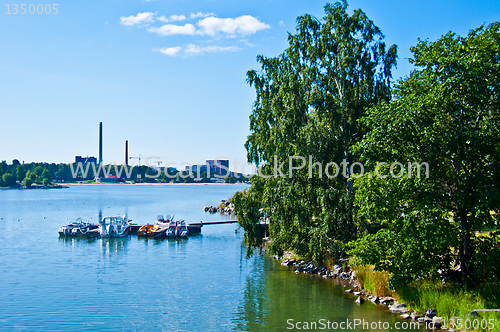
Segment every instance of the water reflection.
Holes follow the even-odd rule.
[[[130,236],[129,236],[125,238],[103,238],[97,239],[100,241],[103,257],[107,257],[111,254],[122,254],[126,251],[126,247],[128,243]]]
[[[344,293],[341,286],[336,284],[334,280],[326,280],[320,277],[304,274],[296,275],[289,269],[281,266],[274,260],[265,258],[254,261],[252,272],[246,279],[244,295],[233,320],[236,325],[235,330],[244,331],[260,331],[283,330],[291,328],[290,322],[295,324],[299,322],[315,322],[320,326],[320,321],[326,322],[340,322],[359,320],[367,322],[386,322],[393,326],[397,322],[401,321],[397,316],[389,313],[386,307],[366,303],[360,306],[356,305],[352,296]],[[362,328],[352,330],[363,330]]]

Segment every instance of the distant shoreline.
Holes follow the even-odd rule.
[[[71,186],[76,185],[78,186],[87,185],[91,186],[96,185],[139,185],[160,186],[165,185],[170,186],[194,186],[215,185],[250,185],[247,183],[65,183],[66,186]]]

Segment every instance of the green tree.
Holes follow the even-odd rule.
[[[2,177],[3,182],[5,186],[9,187],[13,186],[16,182],[15,179],[11,173],[5,173]]]
[[[32,178],[26,177],[23,181],[25,188],[27,189],[31,188],[31,187],[33,183],[34,182],[30,179]]]
[[[43,167],[39,165],[40,166],[35,167],[33,171],[32,172],[36,174],[36,175],[40,177],[44,171],[44,168]]]
[[[449,247],[454,247],[464,280],[470,281],[474,275],[475,257],[479,257],[473,244],[475,231],[485,226],[493,226],[494,222],[491,211],[499,211],[500,195],[500,116],[499,112],[500,74],[500,22],[471,31],[465,38],[450,32],[434,42],[420,41],[412,50],[414,56],[412,61],[417,68],[409,77],[399,82],[395,89],[395,99],[390,102],[382,102],[371,110],[363,121],[370,130],[357,148],[368,165],[374,166],[378,162],[427,162],[430,170],[430,178],[420,180],[418,189],[408,190],[416,180],[406,180],[398,184],[407,189],[400,195],[377,196],[372,186],[381,180],[361,179],[357,186],[361,211],[367,211],[370,205],[372,212],[365,214],[371,221],[388,221],[388,231],[395,231],[411,219],[418,218],[417,227],[433,223]],[[442,248],[444,244],[430,234],[430,239],[424,238],[424,246]],[[388,178],[386,187],[392,188],[400,179]],[[377,246],[379,235],[370,238],[371,247]],[[371,260],[380,264],[388,257],[382,256]],[[405,274],[408,265],[402,264],[398,274]],[[429,262],[429,257],[417,257],[421,264]],[[417,274],[407,273],[408,278],[420,277],[424,272]],[[417,241],[420,234],[416,234],[407,241]],[[428,213],[433,209],[437,213]]]
[[[6,162],[7,161],[2,161],[0,164],[0,176],[4,176],[2,175],[7,172],[8,166]]]
[[[24,165],[19,165],[16,167],[17,179],[24,179],[26,176],[26,172],[23,166]]]
[[[389,100],[391,71],[396,62],[396,46],[386,47],[380,30],[359,8],[349,15],[346,1],[325,5],[325,16],[322,22],[308,14],[297,18],[297,33],[289,36],[289,47],[276,58],[256,57],[261,65],[260,73],[251,69],[247,74],[249,84],[255,87],[256,99],[250,119],[250,134],[245,145],[249,161],[261,166],[262,173],[272,178],[256,178],[252,180],[252,188],[235,199],[239,222],[245,229],[246,240],[249,248],[259,244],[261,233],[255,233],[258,212],[249,210],[263,208],[270,219],[271,252],[280,254],[285,250],[290,249],[319,261],[327,255],[339,255],[344,249],[345,243],[354,237],[356,232],[352,218],[353,191],[346,179],[341,176],[328,178],[316,167],[310,173],[307,167],[296,171],[290,176],[290,166],[299,167],[302,160],[298,157],[310,158],[307,163],[318,162],[324,166],[331,161],[340,165],[345,158],[348,165],[356,160],[349,148],[363,137],[364,129],[357,120],[363,116],[366,108],[382,100]],[[272,165],[276,160],[278,165],[284,162],[278,174]],[[289,156],[296,156],[296,164],[289,165]]]
[[[46,180],[50,183],[52,179],[52,175],[50,173],[48,169],[44,169],[46,170],[43,170],[41,177],[43,180],[47,179]],[[44,185],[46,185],[45,182],[46,181],[44,181]]]

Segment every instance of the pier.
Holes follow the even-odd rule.
[[[205,222],[201,221],[198,223],[192,223],[188,225],[188,227],[190,226],[201,227],[205,225],[211,225],[226,224],[230,224],[239,222],[236,220],[228,220],[226,221],[221,221]]]

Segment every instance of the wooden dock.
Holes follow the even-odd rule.
[[[212,225],[225,224],[229,224],[236,223],[239,221],[235,220],[229,220],[225,221],[221,221],[205,222],[200,221],[199,223],[192,223],[187,227],[192,226],[201,227],[205,225]]]

